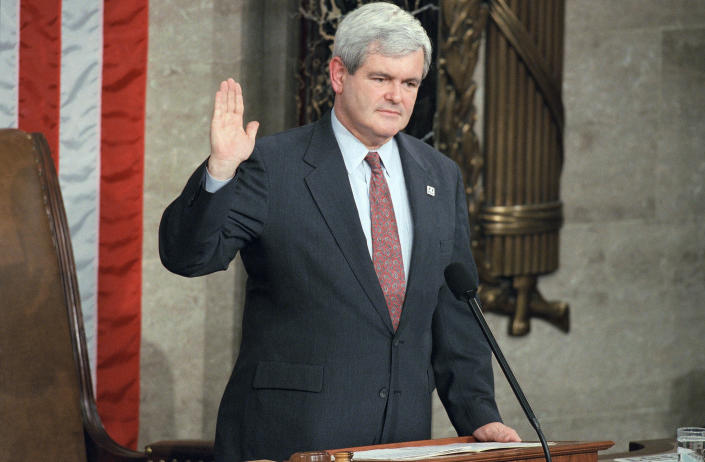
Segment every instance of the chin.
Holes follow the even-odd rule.
[[[400,130],[395,130],[393,131],[386,131],[383,133],[379,133],[378,135],[380,140],[381,140],[380,144],[382,144],[390,139],[396,135],[399,131]]]
[[[397,124],[380,124],[378,126],[379,130],[378,134],[385,139],[395,136],[398,132],[404,128],[404,127]]]

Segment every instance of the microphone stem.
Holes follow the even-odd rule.
[[[465,295],[472,312],[481,329],[497,360],[514,393],[518,400],[526,416],[539,437],[544,453],[547,462],[551,462],[551,458],[548,446],[538,421],[531,408],[521,388],[486,322],[478,299],[475,295],[474,291],[468,291]]]

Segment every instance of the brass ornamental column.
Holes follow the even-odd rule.
[[[481,293],[487,309],[511,314],[510,335],[524,335],[530,330],[529,320],[532,315],[546,318],[567,332],[569,328],[569,309],[566,303],[545,301],[536,288],[538,275],[556,271],[559,263],[559,230],[563,223],[562,206],[559,195],[560,177],[563,161],[563,133],[564,119],[561,95],[564,23],[564,0],[488,0],[491,22],[487,28],[486,45],[484,148],[484,197],[478,213],[483,242],[477,254],[486,282]]]
[[[559,181],[562,162],[563,111],[560,92],[563,44],[564,0],[441,0],[439,35],[439,77],[436,127],[438,148],[456,161],[464,173],[468,197],[473,252],[480,271],[481,283],[479,293],[486,310],[507,314],[513,317],[508,330],[513,335],[524,335],[530,330],[530,316],[543,317],[567,332],[569,328],[569,309],[566,303],[545,301],[536,288],[537,276],[558,268],[558,231],[562,223],[562,209],[559,197]],[[477,118],[474,102],[477,85],[473,78],[473,72],[479,59],[482,32],[486,30],[485,65],[484,151],[473,129]]]

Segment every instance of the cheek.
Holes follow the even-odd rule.
[[[407,98],[409,99],[405,99],[403,104],[407,114],[406,113],[407,118],[410,117],[411,113],[413,110],[415,103],[416,98],[415,95],[412,97]]]
[[[411,92],[410,93],[406,99],[406,103],[408,107],[413,108],[418,95],[418,90]]]
[[[361,111],[368,111],[373,110],[376,106],[376,99],[372,96],[371,92],[367,91],[368,92],[359,92],[356,99],[356,103],[358,107]]]

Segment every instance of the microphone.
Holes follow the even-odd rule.
[[[546,461],[551,462],[551,458],[548,446],[538,421],[531,408],[521,388],[485,320],[479,299],[476,295],[478,286],[478,278],[476,273],[471,275],[463,264],[455,262],[450,264],[444,271],[446,283],[456,298],[467,302],[488,343],[525,414],[538,436],[543,449]]]

